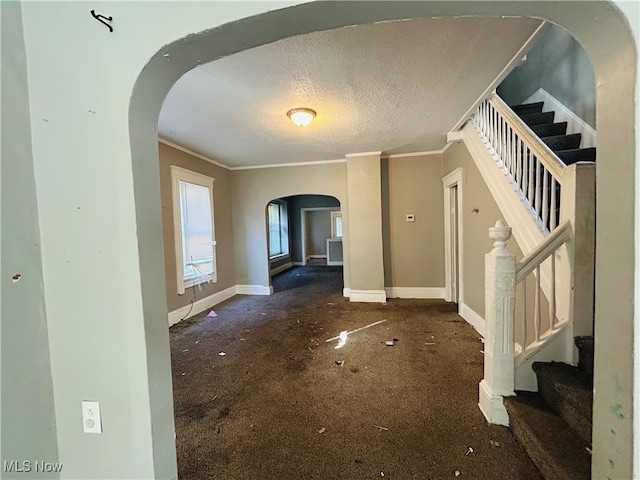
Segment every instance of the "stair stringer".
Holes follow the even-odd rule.
[[[481,135],[474,125],[468,122],[460,132],[462,138],[474,161],[507,223],[512,229],[512,234],[525,256],[544,240],[545,236],[541,228],[530,213],[525,201],[517,192],[515,185],[511,183],[505,171],[501,170],[498,166],[499,159],[491,153],[491,146],[483,140]]]

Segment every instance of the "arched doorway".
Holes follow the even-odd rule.
[[[396,19],[447,16],[528,16],[546,19],[564,27],[582,43],[593,64],[597,85],[599,155],[602,160],[598,165],[598,231],[596,307],[596,334],[599,338],[596,354],[596,393],[594,410],[608,412],[611,405],[621,405],[630,413],[633,409],[633,339],[630,333],[634,320],[633,302],[618,300],[634,298],[634,224],[635,167],[634,160],[634,114],[633,94],[637,61],[634,43],[622,16],[611,4],[591,2],[579,3],[539,2],[485,3],[450,2],[374,3],[365,5],[358,3],[327,4],[319,2],[271,12],[225,25],[167,46],[153,57],[138,78],[130,105],[130,135],[132,151],[143,299],[147,337],[166,338],[166,326],[157,324],[151,312],[163,287],[158,266],[153,266],[161,256],[160,239],[155,236],[159,221],[155,196],[145,199],[146,191],[158,191],[157,174],[152,176],[157,158],[156,133],[157,115],[166,92],[182,74],[201,63],[282,38],[325,29]],[[632,414],[623,419],[613,416],[596,417],[594,425],[594,476],[632,477],[632,457],[633,431]],[[170,397],[170,388],[163,388],[157,395],[157,405],[152,405],[155,458],[159,466],[156,473],[162,476],[173,467],[166,457],[171,451],[172,421],[155,415]],[[150,375],[150,383],[157,379],[166,387],[168,379],[166,342],[157,344],[147,341],[147,356],[162,360]],[[180,59],[169,66],[166,62],[167,55]],[[612,422],[618,422],[613,434]],[[617,248],[606,248],[614,242]]]

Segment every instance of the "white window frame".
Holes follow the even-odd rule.
[[[343,230],[341,233],[342,233],[339,237],[337,234],[337,218],[341,218],[340,219],[342,223],[342,212],[340,211],[331,211],[331,233],[332,239],[335,239],[342,238],[343,234]],[[341,230],[342,230],[344,229],[343,224]]]
[[[214,195],[213,186],[215,178],[210,177],[175,165],[171,165],[173,215],[174,227],[176,270],[176,277],[178,294],[184,294],[186,289],[195,286],[208,282],[217,283],[217,267],[215,234]],[[213,251],[213,271],[208,280],[198,276],[190,278],[184,278],[182,218],[180,191],[180,182],[185,182],[208,188],[211,201],[211,216]]]
[[[288,219],[289,214],[287,202],[277,199],[268,202],[266,210],[268,241],[269,260],[272,261],[278,260],[289,256],[290,252],[290,241],[288,229],[289,224]],[[281,244],[284,247],[282,252],[277,254],[271,255],[271,237],[269,219],[269,207],[271,204],[275,204],[279,206],[280,210],[280,238]],[[287,230],[287,234],[283,235],[283,216],[282,212],[284,208],[284,226]],[[283,244],[283,237],[286,241]]]

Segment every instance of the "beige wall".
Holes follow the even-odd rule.
[[[488,229],[493,226],[497,220],[503,218],[499,209],[467,149],[463,143],[459,142],[448,148],[443,155],[443,176],[460,167],[464,169],[462,192],[463,196],[462,205],[463,234],[462,239],[463,260],[462,264],[463,270],[462,287],[463,297],[460,301],[484,318],[484,255],[491,251],[493,245],[488,233]],[[508,243],[509,248],[516,256],[518,260],[522,258],[522,253],[513,237]]]
[[[343,213],[343,225],[347,226],[348,234],[345,234],[343,244],[348,248],[350,255],[345,257],[345,263],[348,262],[351,274],[351,289],[360,292],[376,292],[383,297],[384,281],[382,226],[381,163],[380,152],[347,155],[347,186],[349,197],[349,216],[345,218]],[[351,300],[355,298],[352,291]],[[378,298],[374,301],[385,301]]]
[[[159,165],[163,230],[164,255],[166,278],[167,304],[169,312],[189,304],[193,300],[200,299],[235,285],[234,244],[231,214],[231,172],[214,164],[201,159],[162,143],[159,143]],[[177,283],[172,195],[172,189],[170,165],[176,165],[214,178],[214,224],[216,241],[217,279],[216,283],[202,285],[202,289],[189,287],[183,295],[177,295]]]
[[[462,302],[485,319],[485,309],[484,266],[485,256],[494,247],[487,231],[498,219],[504,218],[463,142],[453,145],[445,151],[443,160],[444,176],[459,167],[464,169],[462,190],[463,198],[462,202],[463,236],[462,241],[463,255]],[[516,342],[527,345],[534,341],[534,312],[535,278],[532,273],[526,278],[527,328],[523,330],[523,283],[519,284],[516,289],[516,303],[514,335]],[[543,293],[540,298],[541,325],[544,332],[549,321],[549,303]],[[507,242],[509,250],[516,256],[516,261],[520,261],[525,256],[513,237]],[[525,331],[527,336],[526,341],[522,338]]]
[[[385,287],[443,287],[445,283],[444,272],[444,247],[442,167],[442,154],[424,156],[393,158],[383,161],[382,173],[383,193],[383,229],[385,272]],[[415,214],[415,222],[406,222],[406,214]]]
[[[343,217],[348,216],[346,188],[346,163],[340,163],[242,170],[232,171],[232,196],[236,273],[237,283],[241,285],[251,285],[268,286],[270,282],[268,266],[268,255],[266,233],[265,208],[270,200],[293,195],[312,194],[330,195],[340,200]],[[344,279],[348,287],[349,270],[345,264]]]

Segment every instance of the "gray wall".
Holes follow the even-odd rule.
[[[570,110],[595,129],[596,110],[595,99],[595,83],[592,65],[582,46],[566,30],[551,24],[543,36],[528,54],[526,62],[512,71],[497,89],[498,94],[510,105],[521,103],[539,89],[542,88],[558,100]]]
[[[159,166],[163,229],[164,254],[166,278],[167,304],[169,312],[189,304],[193,300],[204,298],[236,284],[234,258],[233,231],[231,213],[231,171],[159,142]],[[187,289],[183,295],[178,295],[175,253],[175,244],[171,178],[170,165],[176,165],[214,178],[214,225],[216,241],[217,283],[202,284],[201,289],[196,287]]]
[[[305,224],[306,230],[306,256],[326,256],[326,239],[331,237],[331,211],[321,210],[319,211],[312,211],[306,212],[306,220]]]
[[[22,28],[21,4],[17,2],[1,2],[1,102],[2,107],[1,182],[1,284],[2,292],[1,317],[1,367],[0,402],[2,406],[2,420],[0,436],[0,461],[35,461],[58,462],[54,404],[40,242],[30,128],[26,62]],[[13,473],[1,472],[1,478],[60,478],[56,473]],[[11,279],[16,274],[22,275],[16,283]],[[76,409],[80,414],[80,403]]]
[[[320,195],[300,195],[298,196],[289,197],[290,205],[290,228],[291,254],[293,262],[302,262],[302,247],[301,224],[301,209],[306,208],[335,207],[336,210],[340,210],[340,203],[335,197]]]

